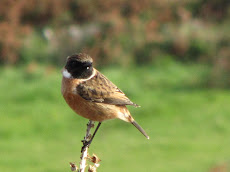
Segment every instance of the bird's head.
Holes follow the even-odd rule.
[[[92,58],[88,55],[83,53],[78,53],[80,54],[74,54],[68,57],[67,56],[67,61],[63,71],[63,76],[67,78],[88,79],[93,73],[93,65],[92,67],[93,62]]]

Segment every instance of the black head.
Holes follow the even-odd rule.
[[[67,62],[65,66],[65,69],[70,73],[73,78],[84,79],[88,78],[92,75],[93,71],[93,67],[92,65],[93,61],[91,57],[89,55],[82,53],[78,53],[80,54],[75,54],[70,56],[67,58]]]

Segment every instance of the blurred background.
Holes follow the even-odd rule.
[[[79,162],[81,142],[85,133],[87,120],[75,114],[66,104],[60,92],[61,82],[61,69],[65,63],[66,57],[77,52],[85,52],[94,58],[95,66],[121,89],[134,102],[142,106],[139,108],[129,108],[135,119],[146,131],[150,136],[150,140],[146,140],[133,126],[118,120],[104,122],[90,149],[90,153],[95,153],[102,161],[98,171],[130,171],[187,172],[191,171],[214,172],[225,172],[230,171],[230,125],[229,110],[230,90],[230,0],[188,0],[184,1],[154,0],[96,0],[92,1],[88,0],[0,0],[0,7],[0,149],[0,171],[8,172],[13,171],[23,172],[30,171],[36,172],[45,171],[70,171],[69,162]]]

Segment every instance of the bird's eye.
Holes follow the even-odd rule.
[[[87,67],[87,71],[89,68],[91,67]]]

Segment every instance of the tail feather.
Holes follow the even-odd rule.
[[[149,138],[149,137],[142,127],[135,121],[130,122],[144,135],[148,140]]]

